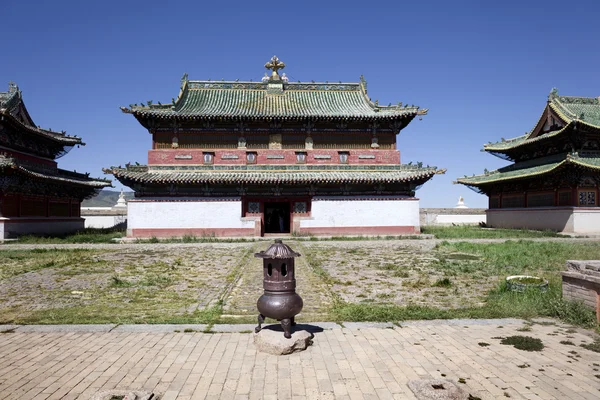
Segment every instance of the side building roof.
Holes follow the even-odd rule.
[[[31,179],[47,182],[49,184],[58,184],[90,189],[90,196],[95,190],[111,186],[111,180],[96,178],[90,178],[88,174],[78,173],[57,168],[46,167],[9,156],[4,154],[0,154],[0,175],[4,176],[14,174]]]
[[[548,102],[541,116],[533,129],[524,135],[494,143],[489,143],[484,145],[484,150],[494,154],[505,154],[522,147],[552,139],[569,132],[576,125],[588,127],[586,128],[600,131],[600,98],[595,98],[564,96],[560,96],[554,88],[548,97]],[[542,123],[550,110],[562,120],[562,126],[556,128],[544,133],[539,132],[540,124]]]
[[[567,166],[573,166],[580,167],[596,171],[600,171],[600,154],[594,153],[580,152],[582,153],[566,153],[554,155],[516,163],[499,169],[470,177],[459,178],[453,183],[463,184],[472,188],[476,188],[480,192],[484,193],[483,188],[502,182],[534,178],[549,174]]]
[[[0,117],[2,120],[12,124],[18,129],[25,131],[32,135],[41,137],[52,141],[60,145],[71,147],[75,145],[85,145],[80,137],[69,136],[64,132],[57,132],[47,129],[40,128],[35,125],[28,112],[23,101],[22,94],[17,85],[11,82],[7,92],[0,92]]]

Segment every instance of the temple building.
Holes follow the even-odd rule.
[[[484,174],[470,177],[459,178],[456,183],[463,184],[489,197],[489,208],[487,212],[487,225],[491,227],[538,229],[547,229],[564,232],[585,233],[600,231],[600,210],[598,201],[600,177],[600,98],[569,97],[559,95],[557,89],[552,89],[546,107],[534,128],[523,136],[484,145],[484,150],[501,158],[512,161],[511,165],[490,172],[485,170]]]
[[[66,154],[76,145],[83,145],[81,138],[67,135],[63,132],[41,129],[34,124],[23,102],[22,95],[16,84],[10,82],[8,92],[0,92],[0,240],[15,237],[22,234],[57,234],[73,232],[84,228],[84,221],[80,216],[80,205],[83,199],[93,196],[101,189],[110,185],[110,181],[103,179],[92,179],[85,174],[68,171],[58,168],[56,160]]]
[[[411,234],[419,233],[419,203],[414,191],[441,170],[432,167],[400,164],[400,153],[396,148],[396,135],[416,117],[427,112],[415,106],[390,105],[382,106],[368,98],[365,79],[357,83],[341,83],[289,82],[285,74],[278,74],[286,65],[274,56],[265,66],[271,73],[259,82],[222,81],[191,81],[184,75],[178,97],[168,104],[152,103],[122,107],[122,111],[133,115],[152,136],[152,149],[148,151],[148,165],[129,165],[104,169],[135,192],[135,198],[128,202],[128,236],[135,237],[196,235],[225,236],[259,236],[272,234],[337,235]]]

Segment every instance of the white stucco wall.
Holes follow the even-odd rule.
[[[573,216],[573,225],[575,233],[600,233],[600,209],[575,209]]]
[[[560,232],[577,233],[600,233],[600,208],[560,207],[562,208],[531,208],[509,209],[497,209],[487,210],[487,214],[488,226],[500,228],[513,228],[536,229],[542,230],[546,229]]]
[[[127,222],[128,230],[135,229],[206,229],[211,228],[254,229],[255,222],[251,220],[245,220],[241,218],[242,207],[241,199],[213,199],[209,201],[201,199],[188,198],[190,199],[177,199],[180,201],[152,201],[152,199],[141,200],[132,200],[128,202],[128,217]]]
[[[572,208],[517,208],[513,209],[490,209],[486,211],[487,217],[487,226],[494,228],[513,228],[543,230],[548,230],[569,232],[573,232]]]
[[[126,221],[126,215],[120,215],[117,216],[113,215],[94,215],[92,216],[82,216],[85,220],[85,228],[111,228],[121,223]]]
[[[378,200],[371,197],[365,199],[355,196],[350,196],[342,198],[313,197],[311,208],[311,218],[300,221],[300,228],[335,227],[350,227],[405,226],[419,226],[419,202],[416,198],[410,200],[401,198],[395,199],[383,198]]]

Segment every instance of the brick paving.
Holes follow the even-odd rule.
[[[286,356],[275,356],[255,351],[252,333],[241,333],[248,327],[240,326],[240,332],[224,333],[176,332],[178,326],[138,326],[134,330],[123,326],[93,326],[87,331],[81,325],[71,331],[66,327],[0,327],[0,356],[0,399],[89,399],[110,389],[155,391],[163,400],[216,399],[416,399],[407,384],[410,380],[445,379],[458,385],[467,393],[483,399],[600,399],[600,354],[580,347],[581,343],[592,343],[593,332],[579,329],[575,332],[559,322],[531,325],[531,331],[517,331],[524,327],[523,320],[505,320],[463,320],[406,322],[396,326],[389,324],[322,324],[315,334],[314,344],[305,351]],[[546,347],[540,352],[529,352],[500,344],[499,336],[526,335],[541,339]],[[224,330],[235,331],[235,325]]]

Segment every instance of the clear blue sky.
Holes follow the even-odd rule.
[[[16,81],[23,92],[26,104],[36,124],[83,137],[88,146],[73,150],[59,161],[59,166],[102,176],[101,168],[135,161],[146,163],[152,138],[131,115],[122,114],[117,107],[149,100],[167,102],[178,95],[180,76],[187,71],[190,79],[258,80],[265,72],[263,65],[274,53],[287,65],[285,72],[295,81],[357,81],[362,73],[366,77],[370,96],[383,104],[400,101],[430,109],[423,121],[415,120],[401,132],[398,144],[403,162],[418,161],[448,169],[446,175],[437,175],[417,192],[422,207],[453,207],[461,193],[470,207],[487,207],[487,198],[451,181],[458,177],[501,167],[507,163],[480,150],[484,143],[521,135],[532,128],[543,110],[549,91],[556,86],[562,95],[600,96],[600,0],[558,1],[521,0],[495,1],[303,1],[288,2],[216,1],[26,1],[0,0],[0,18],[3,33],[0,84]]]

